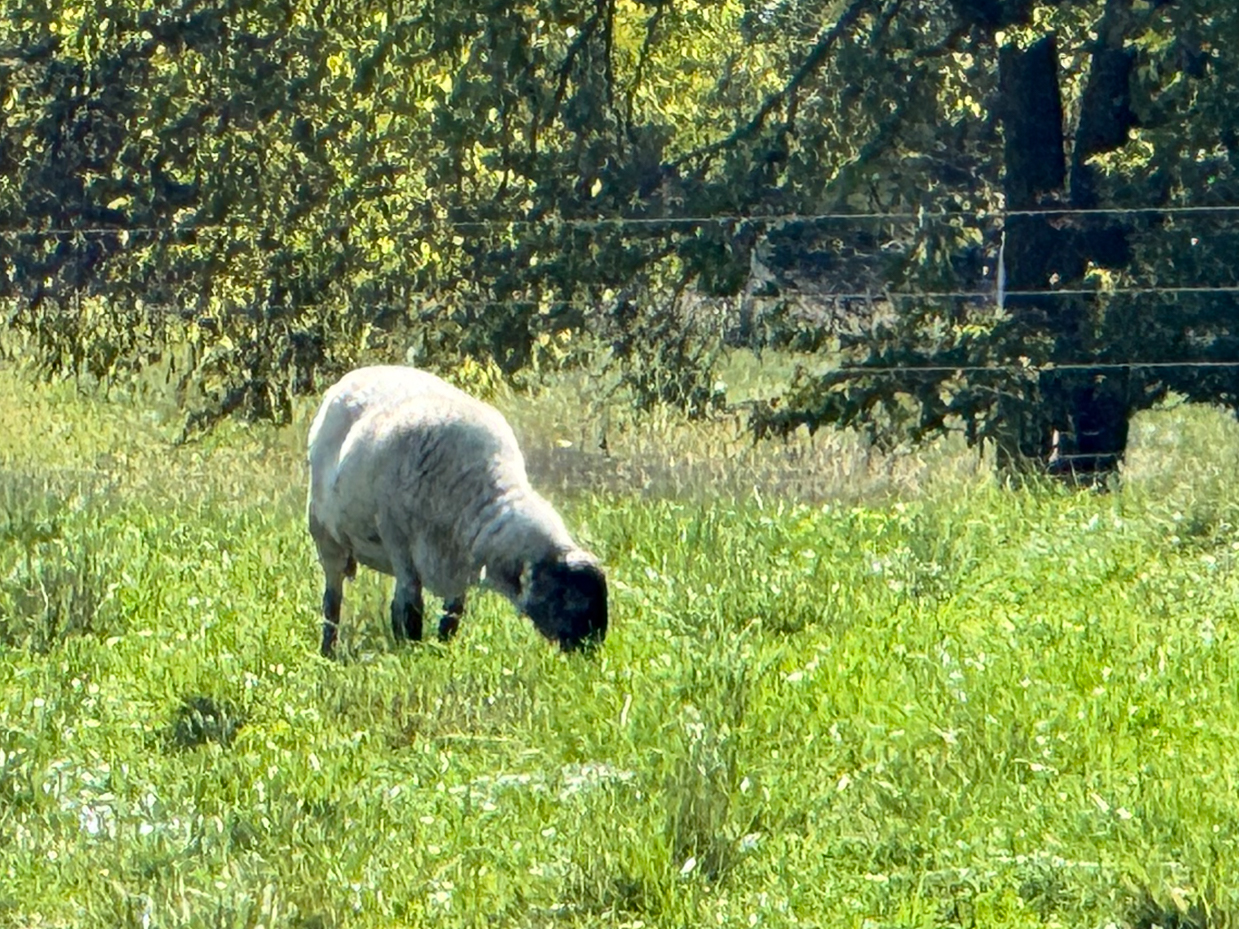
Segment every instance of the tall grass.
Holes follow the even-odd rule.
[[[390,582],[365,572],[347,589],[341,660],[327,663],[315,653],[319,577],[302,523],[304,417],[287,431],[233,425],[195,445],[169,446],[176,425],[154,413],[0,375],[0,925],[25,926],[858,926],[1222,926],[1237,912],[1239,850],[1236,505],[1229,490],[1239,451],[1235,426],[1211,410],[1183,408],[1142,417],[1123,486],[1112,494],[1070,494],[1052,486],[1003,491],[959,448],[878,461],[846,436],[753,448],[731,431],[658,416],[643,422],[603,421],[570,381],[533,399],[499,396],[534,453],[539,478],[611,570],[613,631],[597,658],[561,657],[494,596],[477,597],[454,643],[397,646],[383,621]],[[592,431],[605,431],[613,473],[576,483],[571,461],[548,450],[580,449]]]

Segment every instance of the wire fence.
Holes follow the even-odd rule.
[[[1165,206],[1047,207],[1028,209],[926,209],[895,211],[778,212],[698,216],[526,217],[439,218],[380,232],[390,239],[423,237],[449,230],[487,229],[501,232],[533,228],[612,229],[630,227],[640,230],[759,224],[771,227],[801,223],[918,223],[967,220],[992,226],[1001,236],[1008,220],[1018,218],[1075,218],[1239,216],[1239,204]],[[897,303],[957,300],[991,303],[1001,311],[1008,300],[1092,297],[1233,297],[1239,294],[1239,285],[1164,285],[1099,283],[1095,286],[1051,286],[1041,289],[1006,289],[1002,250],[999,246],[992,286],[983,288],[842,291],[820,290],[774,294],[746,293],[741,298],[760,306],[793,298],[812,303]],[[1144,360],[1135,358],[1109,361],[1025,362],[982,364],[845,364],[831,370],[856,375],[960,375],[992,373],[1092,372],[1175,369],[1239,369],[1239,359]],[[185,236],[214,232],[243,232],[250,228],[247,222],[226,222],[149,225],[97,225],[56,228],[20,227],[0,228],[0,240],[112,236]],[[409,292],[390,305],[414,313],[430,313],[462,305],[475,309],[544,308],[598,310],[608,299],[564,299],[546,295],[487,300]],[[254,317],[269,314],[340,309],[336,303],[295,303],[254,301],[209,309],[151,304],[142,307],[143,312],[204,319],[234,313]]]
[[[512,228],[547,227],[613,228],[619,226],[736,226],[750,223],[777,224],[827,222],[925,222],[933,220],[973,219],[979,222],[991,222],[1023,217],[1060,218],[1071,216],[1083,217],[1239,215],[1239,205],[1218,204],[1214,205],[1078,207],[1048,207],[1027,209],[983,208],[968,210],[925,209],[912,211],[837,211],[806,213],[786,212],[676,216],[518,217],[445,218],[417,222],[383,233],[388,236],[409,237],[439,232],[445,229],[484,229],[507,230]],[[128,226],[119,224],[73,227],[0,227],[0,237],[13,238],[30,236],[191,234],[201,232],[244,229],[252,224],[247,221]]]
[[[551,297],[517,297],[502,299],[471,299],[467,297],[447,297],[425,293],[410,293],[399,305],[413,312],[427,312],[462,304],[478,309],[524,308],[535,307],[593,310],[612,301],[606,298],[594,300]],[[1239,285],[1221,286],[1152,286],[1003,290],[1000,295],[1006,299],[1015,298],[1181,295],[1230,296],[1239,295]],[[969,300],[994,302],[1000,293],[996,287],[986,290],[927,290],[843,292],[829,291],[812,291],[792,294],[806,300],[826,302],[884,302],[951,300]],[[253,314],[258,312],[285,313],[338,309],[339,303],[319,302],[294,303],[257,301],[243,305],[238,300],[236,306],[220,310]],[[148,302],[144,309],[173,314],[211,316],[213,311]],[[760,303],[775,303],[788,299],[788,294],[752,294],[719,299],[742,299]],[[395,301],[385,301],[382,306],[395,305]]]

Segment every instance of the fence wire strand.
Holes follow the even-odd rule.
[[[444,219],[418,222],[397,230],[384,230],[381,235],[400,238],[423,237],[448,230],[485,229],[501,232],[532,228],[662,228],[841,222],[865,223],[970,220],[1001,229],[1009,218],[1032,218],[1239,215],[1239,204],[1099,207],[1089,208],[1055,207],[1020,209],[926,210],[882,212],[837,211],[814,213],[791,212],[652,217],[579,217]],[[968,300],[993,302],[1000,311],[1006,300],[1111,296],[1239,296],[1239,285],[1139,285],[1007,290],[1002,284],[1003,268],[1000,254],[995,286],[988,289],[847,292],[793,291],[777,295],[746,294],[734,297],[759,303],[783,301],[862,302],[874,303],[925,300]],[[845,365],[821,372],[855,376],[893,375],[1038,374],[1048,372],[1093,372],[1178,369],[1239,370],[1239,360],[1087,361],[995,364]],[[0,228],[0,239],[112,236],[182,236],[225,231],[244,231],[248,225],[241,221],[177,225]],[[412,300],[403,308],[407,313],[430,312],[465,304],[474,309],[528,307],[601,309],[609,300],[567,300],[532,297],[497,300],[439,300],[432,298],[420,304]],[[262,314],[340,308],[334,304],[258,304],[254,307],[208,310],[153,306],[146,309],[186,318],[206,319],[235,313],[257,318]]]
[[[720,214],[697,216],[546,217],[542,218],[506,217],[420,221],[402,229],[384,230],[382,235],[404,237],[424,235],[448,229],[468,229],[479,228],[501,230],[532,227],[556,227],[601,228],[620,227],[738,225],[749,223],[780,224],[840,221],[857,222],[923,222],[933,220],[973,219],[979,222],[992,222],[1021,217],[1059,218],[1072,216],[1089,217],[1156,215],[1239,215],[1239,205],[1210,205],[1103,207],[1082,208],[1068,207],[1049,207],[1029,209],[920,210],[910,211],[837,211],[814,213],[784,212],[760,214]],[[249,224],[239,221],[178,225],[56,227],[52,228],[18,227],[0,228],[0,237],[12,238],[35,236],[192,234],[212,231],[245,229]]]

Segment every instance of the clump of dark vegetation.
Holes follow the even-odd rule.
[[[576,865],[564,880],[562,906],[565,911],[581,911],[611,920],[624,916],[650,918],[657,918],[661,913],[660,895],[644,878],[635,875],[622,868],[609,868],[603,861],[587,865]]]
[[[195,749],[213,741],[225,747],[230,745],[245,721],[244,713],[227,701],[217,701],[210,697],[198,695],[184,698],[167,733],[167,742],[171,748],[182,750]]]
[[[1218,909],[1199,900],[1189,901],[1178,901],[1155,897],[1146,890],[1139,900],[1131,906],[1125,922],[1135,929],[1209,929],[1234,925],[1239,913]]]

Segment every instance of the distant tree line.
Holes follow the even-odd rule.
[[[1004,463],[1107,471],[1122,458],[1129,415],[1171,393],[1239,407],[1235,283],[1235,189],[1238,10],[1224,0],[928,0],[769,0],[543,0],[519,4],[464,0],[187,0],[176,6],[145,0],[0,0],[0,296],[8,324],[0,339],[50,372],[122,378],[155,363],[170,365],[196,425],[230,414],[286,419],[295,396],[364,357],[412,355],[433,366],[467,355],[490,359],[510,374],[537,363],[545,348],[601,340],[641,403],[669,400],[702,410],[709,395],[709,329],[694,325],[685,303],[746,295],[787,329],[778,338],[818,349],[834,366],[802,373],[787,396],[754,414],[760,435],[832,423],[863,428],[879,443],[963,430],[971,443],[995,442]],[[774,254],[789,265],[847,250],[860,264],[821,262],[832,288],[869,287],[886,311],[807,337],[776,275],[755,291],[753,269]]]

